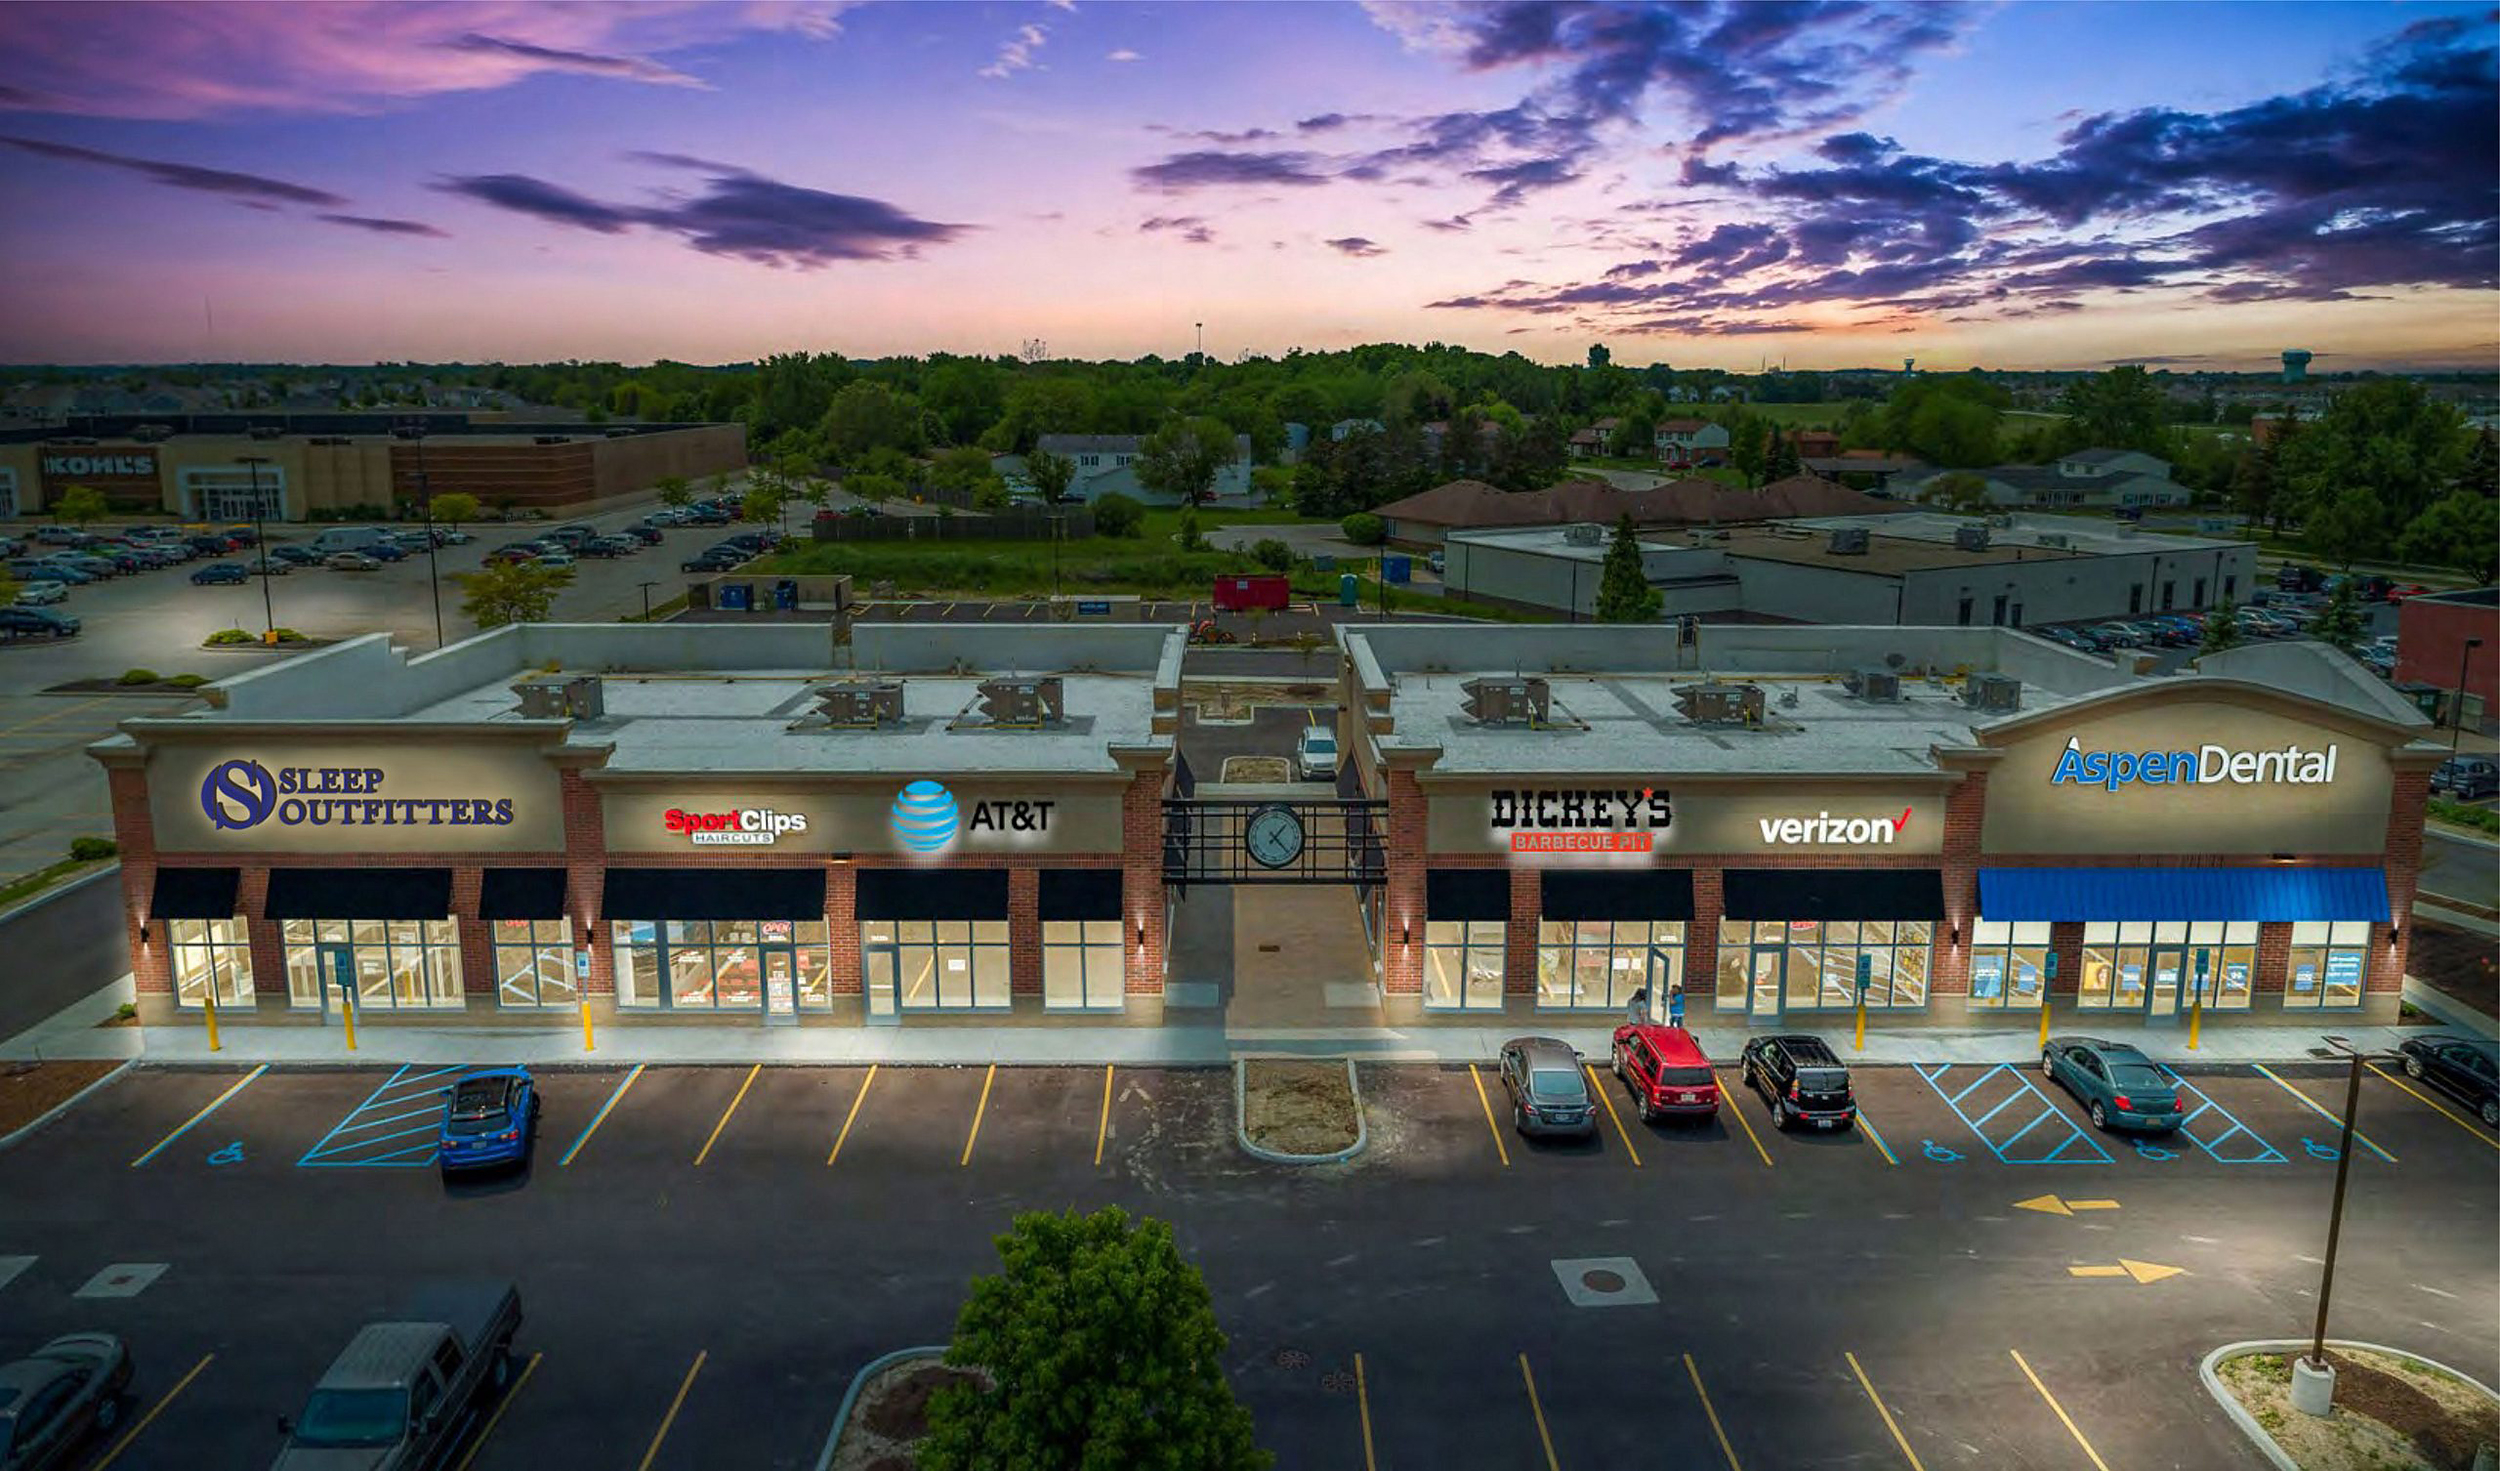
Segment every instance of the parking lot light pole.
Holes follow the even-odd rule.
[[[438,649],[445,643],[439,583],[439,559],[432,513],[430,482],[424,460],[424,423],[421,419],[414,424],[411,435],[415,448],[417,465],[415,475],[425,526],[429,566],[429,579]]]
[[[2364,1053],[2343,1036],[2328,1035],[2324,1040],[2349,1058],[2349,1075],[2338,1150],[2338,1163],[2310,1354],[2296,1368],[2292,1398],[2295,1406],[2310,1414],[2324,1416],[2330,1411],[2335,1376],[2324,1355],[2327,1321],[2347,1189]],[[2314,1386],[2305,1398],[2302,1381],[2305,1377]]]
[[[2459,676],[2452,722],[2451,751],[2452,757],[2456,755],[2463,721],[2467,673],[2471,652],[2483,644],[2484,640],[2480,638],[2469,638],[2464,641],[2460,654]]]
[[[273,601],[270,586],[270,550],[263,530],[264,506],[260,488],[260,467],[270,462],[266,456],[244,455],[238,461],[248,467],[251,484],[251,500],[259,578],[263,586],[265,621],[264,644],[274,646],[276,642]]]
[[[651,590],[659,584],[655,581],[644,581],[639,584],[642,593],[643,603],[642,621],[648,623],[651,618]]]

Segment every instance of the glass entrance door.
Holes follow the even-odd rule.
[[[317,962],[321,983],[319,989],[325,1022],[343,1006],[353,1000],[356,978],[353,949],[347,944],[324,944],[316,947]]]
[[[864,980],[868,1017],[871,1022],[893,1023],[898,1021],[898,954],[895,945],[871,943],[863,947]]]
[[[1756,1019],[1776,1019],[1781,1013],[1781,997],[1787,954],[1785,947],[1755,949],[1752,954],[1752,976],[1750,1014]]]
[[[2186,952],[2178,947],[2156,947],[2150,952],[2151,980],[2146,1012],[2148,1021],[2158,1024],[2175,1022],[2180,1010],[2182,980],[2185,973]]]
[[[786,945],[766,945],[759,950],[764,1008],[767,1022],[794,1023],[796,1007],[795,989],[796,977],[795,949]]]

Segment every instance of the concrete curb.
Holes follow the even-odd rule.
[[[2219,1364],[2252,1354],[2306,1350],[2311,1340],[2246,1340],[2222,1346],[2209,1353],[2199,1364],[2198,1377],[2229,1418],[2279,1471],[2303,1471],[2302,1467],[2283,1450],[2220,1380],[2217,1371]],[[2359,1341],[2329,1339],[2329,1348],[2353,1349],[2421,1363],[2467,1385],[2498,1402],[2500,1395],[2480,1382],[2422,1354]]]
[[[61,883],[57,883],[18,904],[0,911],[0,926],[4,926],[24,914],[77,891],[110,875],[119,874],[120,862],[116,859],[106,862],[100,867]]]
[[[867,1382],[877,1373],[893,1364],[908,1358],[934,1356],[942,1358],[947,1349],[944,1345],[902,1348],[879,1356],[857,1372],[845,1393],[833,1425],[816,1466],[818,1471],[829,1471],[843,1431]]]
[[[1305,1165],[1343,1162],[1364,1150],[1368,1142],[1368,1130],[1359,1087],[1359,1079],[1353,1059],[1345,1059],[1350,1091],[1354,1101],[1357,1120],[1357,1135],[1353,1143],[1341,1150],[1319,1155],[1301,1155],[1268,1149],[1252,1142],[1246,1133],[1246,1064],[1251,1058],[1234,1059],[1236,1119],[1236,1138],[1243,1150],[1255,1157],[1269,1162],[1292,1165]]]
[[[2401,995],[2404,1002],[2436,1018],[2448,1027],[2487,1039],[2500,1039],[2500,1021],[2412,977],[2407,977]]]
[[[30,1122],[0,1137],[0,1150],[5,1150],[37,1132],[97,1091],[118,1080],[136,1066],[137,1059],[125,1059],[116,1067]]]

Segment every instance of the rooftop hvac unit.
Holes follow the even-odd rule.
[[[2037,539],[2039,546],[2046,548],[2071,549],[2073,539],[2068,533],[2046,532],[2039,535]]]
[[[1058,676],[1028,678],[1014,677],[988,679],[979,684],[979,709],[992,726],[1036,729],[1064,721],[1063,682]]]
[[[565,677],[552,676],[524,680],[510,687],[520,700],[520,712],[523,717],[535,719],[596,719],[604,714],[602,682],[593,674]]]
[[[533,437],[533,443],[537,445],[559,445],[571,442],[569,436],[561,435],[539,435]]]
[[[1539,726],[1547,723],[1550,712],[1550,684],[1544,677],[1480,677],[1462,682],[1464,712],[1479,724],[1496,726],[1515,725]]]
[[[1593,523],[1574,523],[1563,528],[1563,539],[1567,544],[1579,546],[1595,546],[1603,543],[1606,538],[1605,528]]]
[[[1843,681],[1849,693],[1864,701],[1893,702],[1901,698],[1899,674],[1892,669],[1876,668],[1863,668],[1850,672]]]
[[[1830,535],[1828,550],[1832,555],[1865,555],[1869,551],[1870,537],[1868,529],[1863,527],[1843,527],[1833,529]]]
[[[1955,527],[1954,540],[1956,548],[1967,551],[1982,551],[1989,548],[1991,539],[1990,528],[1986,525],[1963,525]]]
[[[1728,538],[1728,532],[1722,528],[1695,528],[1691,534],[1694,545],[1726,544]]]
[[[252,426],[247,431],[247,438],[256,441],[273,441],[282,438],[285,432],[281,427],[265,426]]]
[[[1677,687],[1675,691],[1677,709],[1688,720],[1697,724],[1754,724],[1761,722],[1765,707],[1765,694],[1761,687],[1752,684],[1711,682]]]
[[[864,680],[827,685],[813,691],[828,725],[841,728],[870,729],[900,724],[904,716],[903,683],[897,680]]]
[[[140,442],[155,443],[164,441],[172,437],[174,432],[171,426],[153,423],[136,426],[132,432],[132,438]]]
[[[2019,710],[2021,683],[2018,678],[2000,673],[1973,673],[1966,680],[1963,691],[1963,702],[1971,708],[1994,713],[2010,713]]]

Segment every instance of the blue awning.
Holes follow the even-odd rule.
[[[1981,917],[1993,921],[2233,920],[2249,921],[2358,920],[2386,923],[2390,915],[2385,876],[2381,867],[1983,868],[1978,873]]]

